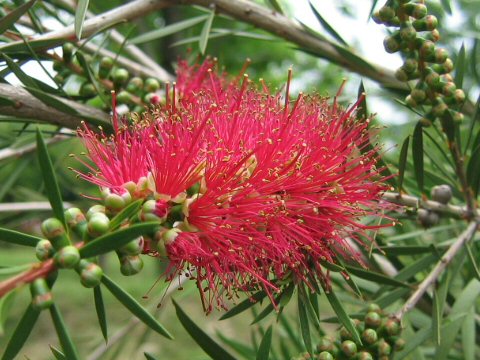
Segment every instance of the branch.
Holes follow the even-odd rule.
[[[95,119],[96,125],[101,125],[108,128],[111,127],[110,120],[110,116],[101,110],[66,99],[50,95],[74,109],[79,115],[73,115],[62,112],[53,107],[47,105],[32,95],[24,88],[0,83],[0,98],[5,98],[10,100],[15,104],[11,105],[0,105],[0,114],[23,118],[30,121],[37,121],[69,128],[74,130],[80,125],[82,120],[89,119]]]
[[[434,211],[439,213],[446,214],[454,215],[464,219],[471,217],[471,213],[467,207],[451,205],[429,200],[423,200],[419,198],[413,196],[390,192],[383,193],[383,199],[390,202],[400,205],[416,208],[416,209],[421,208]],[[477,212],[475,215],[477,218],[479,215]]]
[[[466,230],[461,234],[442,257],[435,267],[421,283],[415,292],[410,297],[399,311],[394,315],[396,318],[400,319],[417,304],[429,287],[432,286],[450,263],[455,256],[474,235],[478,228],[479,223],[476,221],[470,223]]]

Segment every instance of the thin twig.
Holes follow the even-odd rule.
[[[430,200],[424,200],[413,196],[407,195],[391,192],[387,192],[383,194],[383,199],[390,202],[400,205],[416,208],[416,209],[421,208],[434,211],[443,214],[448,214],[457,216],[461,218],[465,219],[469,218],[470,213],[467,207],[463,206],[459,206],[447,204],[442,203]],[[479,217],[479,214],[475,212],[475,217]]]
[[[425,293],[437,280],[455,256],[474,235],[478,228],[479,224],[476,220],[469,224],[467,228],[450,247],[442,257],[441,259],[429,274],[420,284],[417,289],[394,316],[399,319],[400,319],[415,306]]]

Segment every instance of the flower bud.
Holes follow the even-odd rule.
[[[444,185],[440,185],[434,186],[431,190],[431,196],[432,200],[439,202],[443,204],[447,204],[452,198],[452,190],[450,186],[445,184]]]
[[[358,353],[355,359],[358,360],[373,360],[373,359],[372,355],[369,352],[363,351],[359,353]]]
[[[395,76],[399,81],[404,82],[408,81],[409,79],[409,77],[407,73],[403,68],[396,69]]]
[[[418,104],[415,100],[411,95],[407,95],[405,99],[405,102],[409,107],[414,108],[418,106]]]
[[[440,99],[436,99],[436,102],[434,106],[432,107],[431,112],[435,117],[439,117],[443,116],[443,115],[448,108],[447,104],[446,104]]]
[[[114,70],[111,76],[113,81],[115,85],[119,86],[124,84],[125,83],[126,83],[130,76],[128,70],[127,70],[123,68],[119,68]]]
[[[137,94],[141,92],[143,88],[144,84],[142,78],[138,77],[132,77],[129,81],[127,85],[126,90],[131,93]]]
[[[432,15],[427,15],[426,17],[420,20],[414,20],[412,24],[414,28],[418,31],[430,31],[436,29],[438,25],[438,21],[436,17]]]
[[[383,20],[381,19],[379,11],[375,11],[372,15],[372,18],[375,23],[379,24],[383,24]]]
[[[394,336],[399,335],[401,331],[401,327],[398,320],[391,318],[386,321],[384,325],[384,329],[389,336]]]
[[[66,221],[68,226],[74,231],[76,232],[82,228],[84,226],[86,226],[87,222],[86,218],[82,211],[78,208],[69,208],[64,212]]]
[[[30,285],[30,289],[32,297],[32,304],[36,309],[41,310],[45,309],[53,305],[53,301],[51,292],[45,278],[38,278],[33,281]]]
[[[160,101],[160,97],[155,93],[147,93],[144,97],[143,99],[144,103],[149,104],[157,105]]]
[[[416,31],[412,25],[411,26],[410,22],[405,22],[399,33],[401,39],[408,42],[415,40],[416,36]]]
[[[463,113],[455,111],[451,111],[454,122],[458,123],[462,123],[464,119],[464,117]]]
[[[65,246],[69,245],[69,241],[62,223],[58,219],[54,218],[50,218],[42,222],[41,228],[42,232],[47,239],[50,240],[55,249],[59,249]]]
[[[445,83],[442,88],[442,92],[445,96],[449,97],[453,95],[454,95],[456,88],[455,83],[451,82],[447,82],[449,83]]]
[[[84,82],[81,86],[79,91],[79,95],[81,96],[88,97],[92,97],[97,95],[97,92],[94,85],[92,83],[88,82]]]
[[[103,271],[101,267],[94,263],[88,261],[83,258],[77,266],[77,271],[79,271],[82,286],[89,288],[92,288],[99,285],[101,281],[103,275]]]
[[[344,327],[343,326],[340,330],[340,336],[342,340],[353,340],[353,337],[349,331]]]
[[[423,58],[427,59],[431,59],[435,54],[435,44],[433,41],[427,40],[423,42],[419,50],[420,50],[420,54]]]
[[[456,91],[455,89],[454,97],[457,103],[457,104],[461,104],[465,101],[466,97],[464,91],[461,89],[457,89]]]
[[[149,93],[153,93],[160,89],[160,84],[157,79],[153,78],[147,78],[145,81],[144,86],[144,90]]]
[[[348,357],[354,357],[357,352],[357,346],[353,341],[349,340],[344,340],[346,341],[343,341],[340,347],[343,354],[344,354]]]
[[[367,311],[370,312],[374,312],[380,314],[382,313],[382,310],[379,305],[375,304],[376,303],[372,303],[368,305]]]
[[[133,256],[134,255],[138,255],[142,253],[144,244],[144,240],[143,237],[139,237],[136,239],[131,241],[119,249],[119,252],[125,255]]]
[[[409,3],[404,5],[405,12],[409,15],[417,19],[421,19],[425,17],[426,16],[428,11],[426,6],[422,4],[417,4]]]
[[[100,60],[99,65],[99,70],[98,75],[100,79],[104,79],[107,78],[113,66],[114,62],[112,58],[110,57],[104,57]]]
[[[333,340],[329,337],[328,336],[325,336],[321,337],[319,342],[317,346],[317,351],[322,352],[332,351],[334,348],[334,344]]]
[[[320,360],[334,360],[334,359],[333,355],[329,352],[325,351],[322,351],[322,352],[318,354],[317,359]]]
[[[366,344],[371,345],[375,343],[378,339],[378,337],[377,333],[374,329],[368,328],[369,329],[365,329],[362,334],[362,341]]]
[[[74,246],[69,245],[62,248],[54,255],[54,260],[56,265],[60,268],[65,268],[70,269],[76,267],[80,260],[80,254],[78,249]]]
[[[432,71],[425,77],[425,81],[428,86],[433,89],[436,89],[437,86],[440,82],[440,75],[437,73]]]
[[[387,6],[383,6],[379,11],[379,18],[383,21],[388,21],[392,19],[396,15],[395,10],[391,7]]]
[[[131,256],[125,255],[120,257],[120,261],[121,265],[120,268],[121,273],[125,276],[129,276],[134,275],[140,272],[143,268],[143,262],[139,255]]]
[[[368,312],[365,317],[364,320],[366,327],[376,329],[374,328],[378,328],[381,325],[382,319],[380,315],[376,312]]]
[[[414,58],[409,58],[407,59],[406,59],[402,67],[403,70],[408,73],[412,73],[416,71],[418,68],[418,63],[416,59]]]
[[[397,351],[402,351],[405,346],[405,340],[401,338],[400,338],[396,340],[394,344],[394,350]]]
[[[411,98],[417,103],[422,103],[426,98],[426,93],[424,90],[415,88],[417,89],[413,89],[410,94]]]
[[[91,237],[97,237],[102,235],[108,232],[109,228],[110,222],[109,218],[103,213],[99,212],[91,215],[87,225],[88,233]]]
[[[438,48],[435,50],[433,62],[440,64],[443,64],[448,58],[448,53],[445,49],[441,48]]]
[[[148,200],[142,205],[141,220],[144,221],[157,221],[164,222],[168,215],[168,203],[164,200]]]
[[[47,240],[43,239],[37,243],[35,250],[36,257],[41,261],[44,261],[52,257],[55,251],[51,242]]]
[[[73,51],[75,48],[72,43],[64,43],[62,46],[62,56],[65,63],[70,63],[72,59],[72,55]]]
[[[86,219],[89,220],[92,216],[92,215],[97,213],[101,213],[105,214],[105,206],[101,205],[95,205],[91,207],[90,207],[86,214]]]
[[[105,197],[105,211],[111,214],[115,214],[121,211],[125,206],[125,202],[124,198],[120,195],[113,193],[111,193]]]
[[[133,101],[132,94],[127,91],[123,90],[124,91],[120,91],[117,95],[117,100],[119,104],[133,105]]]
[[[400,50],[400,43],[392,36],[387,36],[384,40],[383,44],[386,52],[390,53],[394,53]]]
[[[380,356],[386,356],[390,355],[391,351],[391,347],[384,339],[380,339],[382,340],[379,340],[377,349],[379,357]]]

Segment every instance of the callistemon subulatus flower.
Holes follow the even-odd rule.
[[[383,217],[382,193],[386,188],[376,166],[377,149],[369,150],[368,120],[358,121],[355,117],[355,104],[344,110],[334,101],[315,95],[301,95],[290,101],[288,92],[290,76],[286,92],[272,94],[263,81],[257,87],[243,74],[232,79],[217,72],[215,61],[207,60],[202,64],[189,66],[184,62],[179,63],[177,83],[167,93],[165,102],[130,121],[114,119],[114,134],[109,136],[84,128],[79,132],[87,147],[91,173],[81,176],[113,193],[121,194],[128,191],[133,199],[145,199],[162,227],[150,241],[157,246],[154,254],[169,259],[168,279],[183,272],[196,281],[205,307],[209,310],[212,305],[224,306],[224,300],[242,291],[249,293],[263,288],[273,300],[280,286],[285,280],[310,284],[313,278],[328,283],[328,272],[319,264],[325,261],[335,263],[339,256],[361,260],[350,244],[356,242],[362,245],[370,227],[362,224],[362,218],[374,216]]]

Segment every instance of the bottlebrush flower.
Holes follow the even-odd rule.
[[[352,239],[362,245],[367,230],[373,228],[362,224],[361,219],[367,216],[383,217],[383,205],[379,199],[386,188],[375,164],[378,149],[368,150],[369,140],[366,121],[356,121],[355,115],[356,104],[347,109],[340,108],[336,103],[316,95],[301,95],[290,103],[287,84],[286,100],[279,94],[272,94],[262,81],[260,87],[253,86],[246,75],[230,81],[226,74],[216,74],[214,61],[208,60],[201,65],[188,66],[184,61],[179,64],[178,81],[165,103],[150,110],[139,120],[129,125],[125,120],[121,125],[114,115],[115,132],[112,136],[98,135],[86,128],[79,132],[86,145],[91,162],[92,174],[82,174],[84,178],[113,192],[129,191],[133,197],[157,200],[159,206],[150,206],[163,224],[156,237],[159,255],[170,259],[169,280],[176,274],[184,272],[197,282],[204,306],[209,311],[213,305],[224,306],[224,300],[241,291],[251,292],[263,288],[272,300],[281,280],[310,283],[314,279],[327,280],[329,276],[319,261],[335,262],[338,256],[360,259],[346,239]]]

